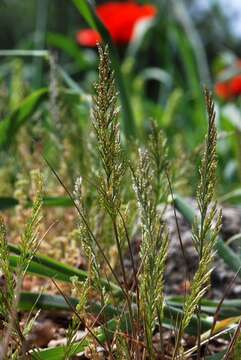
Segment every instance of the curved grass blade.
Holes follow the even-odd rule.
[[[228,201],[236,199],[241,197],[241,188],[237,188],[239,189],[236,189],[232,191],[225,194],[219,198],[219,200],[221,203],[228,202]]]
[[[61,196],[58,196],[54,197],[44,197],[43,200],[43,206],[50,207],[72,207],[73,205],[72,201],[67,197]],[[16,206],[17,204],[18,206],[18,200],[14,198],[10,197],[0,197],[0,210],[5,210]],[[29,202],[26,206],[31,207],[32,205],[33,204]]]
[[[230,317],[239,316],[241,312],[241,301],[238,299],[231,299],[229,300],[224,300],[223,302],[219,313],[220,319],[224,319]],[[212,315],[214,315],[218,306],[220,302],[219,300],[202,299],[200,303],[201,303],[201,308],[202,312]],[[172,296],[167,298],[167,303],[174,307],[182,309],[184,300],[184,296]]]
[[[67,197],[61,196],[57,196],[59,197],[44,197],[43,200],[43,206],[50,207],[72,207],[73,205],[71,199],[70,199]]]
[[[85,271],[75,268],[52,259],[44,255],[34,255],[26,272],[43,277],[53,278],[60,281],[67,282],[71,283],[71,277],[77,276],[80,281],[86,281],[88,275]],[[115,284],[104,279],[102,279],[102,283],[107,291],[111,291],[117,296],[123,295],[121,289]],[[10,251],[16,255],[10,255],[10,263],[13,268],[16,268],[18,263],[18,256],[20,253],[20,249],[16,246],[11,244],[9,247]]]
[[[46,310],[51,311],[49,310],[60,311],[72,311],[69,305],[70,303],[73,308],[75,308],[79,302],[79,300],[75,298],[71,297],[67,297],[68,303],[66,301],[63,296],[59,295],[44,294],[40,293],[25,292],[21,292],[20,296],[20,300],[18,305],[20,311],[42,310]],[[121,312],[112,306],[108,305],[103,309],[98,302],[92,302],[87,305],[86,311],[95,315],[101,314],[105,316],[105,318],[110,319],[116,316],[120,315]]]
[[[32,93],[22,101],[20,105],[14,110],[12,114],[7,117],[0,122],[0,149],[7,148],[13,140],[17,133],[20,127],[27,121],[29,117],[31,117],[38,107],[40,103],[47,98],[48,94],[48,88],[42,88],[37,90]]]
[[[14,198],[10,197],[0,197],[0,210],[4,210],[14,207],[18,204],[18,200]]]
[[[31,311],[34,307],[34,310],[53,310],[66,311],[70,310],[69,307],[63,297],[59,295],[52,295],[37,293],[25,292],[21,292],[18,306],[20,311]],[[78,304],[78,300],[74,298],[67,298],[74,307]]]

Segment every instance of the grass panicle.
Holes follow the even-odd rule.
[[[83,323],[84,321],[84,317],[86,314],[85,310],[87,304],[88,296],[88,295],[90,288],[89,280],[87,279],[84,283],[80,282],[79,282],[78,278],[74,277],[70,280],[72,280],[73,290],[73,294],[78,300],[79,301],[77,305],[75,310],[77,314],[76,316],[75,312],[73,315],[67,331],[67,342],[65,352],[65,358],[66,360],[70,358],[71,356],[72,347],[76,341],[77,335],[78,330],[80,329],[80,325],[82,325],[82,324],[79,319],[79,318],[83,319]]]
[[[6,240],[6,231],[4,228],[3,222],[1,222],[1,236],[0,234],[1,247],[0,247],[3,257],[1,257],[1,266],[4,273],[4,277],[6,281],[5,290],[4,303],[8,312],[8,317],[6,325],[6,333],[2,343],[2,358],[7,359],[9,355],[9,345],[11,337],[15,338],[18,342],[18,345],[11,355],[12,359],[20,357],[26,346],[26,340],[25,338],[31,329],[31,322],[27,322],[26,325],[25,332],[21,330],[17,317],[17,309],[19,301],[21,289],[24,277],[28,269],[28,267],[40,244],[39,233],[39,225],[42,217],[41,213],[42,207],[43,183],[42,177],[39,171],[36,170],[31,173],[32,177],[33,190],[35,194],[32,207],[32,211],[21,237],[19,248],[20,248],[20,255],[18,261],[16,275],[14,281],[12,271],[7,263],[6,255],[9,258]]]
[[[23,278],[25,273],[32,258],[38,249],[40,244],[39,233],[39,225],[42,218],[43,191],[43,180],[41,175],[39,171],[32,171],[32,177],[33,183],[35,187],[35,194],[32,209],[32,213],[28,221],[23,233],[21,237],[20,247],[21,251],[21,255],[19,259],[19,273],[21,273]]]
[[[121,146],[120,132],[119,113],[117,106],[118,97],[115,85],[114,74],[111,69],[109,57],[109,51],[107,46],[104,47],[98,46],[100,60],[99,67],[99,79],[95,86],[95,95],[93,99],[93,108],[92,121],[95,133],[100,162],[102,166],[97,173],[96,186],[100,196],[100,202],[111,219],[112,227],[112,232],[116,243],[124,284],[125,290],[130,316],[133,317],[130,299],[128,295],[128,287],[123,258],[123,250],[121,238],[123,233],[120,229],[121,207],[121,184],[126,168],[123,153]]]
[[[99,57],[99,73],[93,98],[90,127],[85,124],[81,124],[81,139],[85,139],[80,152],[73,152],[70,147],[57,172],[47,159],[47,164],[69,197],[68,202],[78,212],[79,225],[73,236],[77,245],[75,249],[79,256],[80,246],[88,260],[84,271],[36,254],[40,245],[40,223],[42,216],[43,179],[38,170],[32,173],[33,190],[29,192],[29,175],[20,173],[16,182],[17,213],[21,220],[18,228],[22,227],[19,246],[8,244],[4,222],[0,218],[0,314],[6,336],[0,346],[4,354],[3,359],[23,358],[28,355],[28,335],[33,328],[38,313],[22,325],[18,320],[18,309],[29,309],[36,304],[36,309],[61,309],[72,313],[66,332],[65,343],[52,348],[40,349],[35,348],[31,353],[42,359],[53,358],[69,359],[80,353],[92,359],[99,359],[102,355],[109,359],[152,360],[162,358],[179,360],[197,352],[197,360],[201,359],[200,350],[206,334],[211,333],[212,317],[201,316],[204,309],[213,315],[215,308],[212,301],[200,302],[210,285],[210,275],[213,268],[216,240],[221,224],[221,214],[215,200],[217,157],[216,152],[217,135],[213,100],[209,92],[205,92],[208,120],[208,131],[200,167],[200,181],[197,192],[198,215],[192,230],[193,240],[199,259],[198,267],[190,285],[190,291],[183,298],[165,297],[165,273],[169,243],[169,231],[167,226],[165,209],[169,206],[168,195],[174,200],[178,197],[171,188],[180,189],[181,178],[188,167],[181,163],[186,156],[180,157],[174,166],[168,151],[167,142],[163,132],[155,122],[151,123],[149,135],[135,152],[136,144],[126,142],[122,145],[119,118],[118,97],[108,47],[98,45]],[[60,295],[20,292],[26,272],[50,278]],[[53,77],[50,101],[52,108],[52,117],[57,117],[62,107],[57,108],[63,89],[57,89]],[[238,359],[240,355],[240,327],[236,329],[228,350]],[[184,349],[182,340],[185,334],[197,335],[197,345],[190,349]],[[173,329],[175,336],[174,346],[164,338],[164,328]],[[67,221],[61,221],[64,226],[64,250],[70,244]],[[70,283],[74,292],[68,296],[56,280]],[[67,188],[76,174],[82,174],[76,180],[73,193]],[[83,150],[81,165],[75,167],[74,158]],[[69,124],[61,129],[59,140],[63,140]],[[73,214],[67,212],[62,215],[64,220],[73,218]],[[222,315],[232,310],[223,303]],[[77,127],[71,124],[72,130],[79,142]],[[175,208],[174,210],[179,239],[182,245]],[[53,63],[52,76],[56,76],[55,71],[59,68]],[[85,329],[82,339],[78,339],[79,331]],[[9,262],[17,270],[14,276]],[[231,304],[237,312],[241,305],[235,305]],[[65,159],[71,159],[72,165],[66,164]],[[71,253],[75,266],[78,260]],[[65,126],[61,120],[57,127]],[[231,331],[237,326],[233,322]],[[45,159],[51,154],[46,151]],[[78,120],[80,114],[75,108]],[[79,105],[78,111],[84,111]],[[68,93],[69,98],[75,95]],[[9,247],[14,254],[9,253]]]
[[[0,290],[0,315],[1,319],[8,320],[8,315],[13,301],[15,284],[13,273],[11,267],[10,269],[9,256],[10,256],[8,247],[6,229],[3,218],[0,216],[0,283],[1,281]]]
[[[145,331],[146,341],[146,345],[150,356],[154,359],[154,351],[152,341],[153,332],[157,317],[161,322],[164,299],[164,276],[165,264],[167,256],[169,238],[167,228],[163,219],[163,215],[158,212],[157,206],[161,198],[166,195],[164,189],[164,170],[166,166],[166,153],[165,142],[161,133],[154,129],[151,139],[150,151],[143,149],[139,149],[139,159],[137,167],[135,169],[131,166],[133,178],[133,186],[137,199],[142,232],[142,240],[140,252],[141,263],[140,280],[140,299]]]
[[[117,106],[117,100],[118,100],[113,71],[111,70],[109,56],[108,47],[103,48],[99,46],[100,65],[99,66],[99,79],[95,86],[95,90],[96,94],[93,99],[93,125],[96,137],[99,156],[102,165],[102,169],[97,179],[99,183],[97,187],[103,204],[105,208],[111,216],[116,216],[120,205],[120,185],[125,169],[125,165],[123,159],[123,154],[120,141],[120,126],[118,117],[119,113]]]
[[[237,339],[234,345],[233,354],[233,359],[235,360],[239,360],[241,357],[241,333],[239,328],[239,333],[237,337]]]
[[[217,133],[215,123],[215,116],[214,105],[211,94],[205,89],[205,94],[208,117],[208,132],[203,156],[201,161],[200,174],[200,183],[197,192],[197,200],[200,217],[196,219],[192,232],[195,246],[199,256],[199,265],[191,284],[191,290],[184,303],[184,313],[179,330],[175,350],[172,359],[176,359],[177,355],[181,353],[180,341],[194,313],[199,310],[200,301],[206,292],[210,284],[210,275],[212,271],[215,248],[215,243],[221,227],[221,211],[218,211],[217,204],[214,199],[216,182],[216,166],[217,168],[216,151]]]

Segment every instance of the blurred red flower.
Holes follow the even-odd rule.
[[[241,74],[239,74],[232,77],[228,80],[221,82],[217,82],[215,86],[215,91],[217,95],[218,96],[224,100],[229,100],[240,96],[241,94]],[[241,67],[241,60],[238,60],[235,65],[238,71]]]
[[[109,32],[112,38],[113,42],[119,45],[128,44],[132,40],[135,26],[138,22],[142,20],[151,19],[156,15],[157,11],[156,7],[152,5],[144,5],[138,4],[133,1],[127,2],[126,3],[113,1],[96,7],[96,12],[99,17]],[[82,29],[76,35],[78,43],[84,46],[95,47],[97,42],[101,42],[101,38],[100,34],[96,31],[91,29]]]
[[[240,95],[241,95],[241,75],[238,75],[236,76],[232,79],[231,80],[229,85],[230,93],[232,97],[236,97]]]
[[[220,82],[216,83],[215,87],[215,91],[216,95],[224,100],[228,100],[230,96],[229,85],[227,82]]]

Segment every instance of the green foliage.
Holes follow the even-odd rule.
[[[9,315],[9,311],[10,311],[14,295],[14,290],[15,284],[13,274],[10,267],[9,258],[9,252],[6,235],[6,229],[2,218],[0,218],[0,280],[1,284],[0,289],[0,316],[7,319]]]
[[[14,110],[13,113],[1,121],[0,128],[0,148],[2,149],[9,146],[14,137],[21,126],[31,117],[38,106],[46,97],[48,93],[48,89],[44,88],[35,91],[21,102]]]
[[[77,278],[72,278],[72,282],[74,291],[78,297],[79,301],[75,309],[75,312],[73,316],[67,332],[67,341],[66,348],[64,356],[64,359],[69,359],[73,350],[72,349],[73,345],[75,345],[77,332],[79,330],[80,326],[80,325],[84,323],[84,319],[85,309],[87,301],[88,295],[89,289],[90,291],[88,280],[84,283],[80,283]]]
[[[241,355],[241,335],[239,334],[237,338],[236,342],[234,346],[233,357],[234,360],[236,360],[240,359]]]
[[[30,200],[22,169],[18,166],[13,179],[16,197],[0,198],[0,207],[4,209],[14,205],[16,211],[31,212],[30,216],[24,218],[25,226],[18,246],[7,244],[5,228],[2,221],[0,236],[0,266],[4,276],[4,285],[0,300],[1,312],[8,321],[5,349],[11,332],[20,341],[14,356],[20,356],[25,339],[34,321],[26,324],[26,332],[21,333],[16,323],[16,312],[12,308],[23,310],[39,309],[72,311],[73,315],[67,333],[67,344],[48,349],[34,349],[26,355],[43,359],[68,359],[80,352],[92,349],[94,354],[98,345],[102,345],[110,357],[133,359],[138,357],[157,359],[152,337],[159,326],[160,335],[163,328],[171,328],[179,332],[176,336],[176,347],[172,355],[174,360],[185,354],[181,344],[185,332],[196,336],[199,330],[210,330],[217,303],[205,303],[203,298],[209,286],[215,251],[234,269],[239,269],[240,259],[217,237],[220,229],[221,215],[215,202],[216,182],[216,149],[217,137],[213,99],[206,91],[206,102],[208,114],[208,132],[200,169],[200,182],[197,193],[199,216],[194,219],[193,211],[176,196],[174,200],[179,207],[193,225],[193,240],[199,256],[199,265],[191,284],[190,293],[181,299],[169,299],[165,294],[164,277],[168,252],[169,236],[165,216],[165,210],[169,202],[168,193],[187,167],[180,162],[179,149],[167,151],[168,140],[158,126],[162,124],[170,134],[175,132],[174,114],[179,119],[179,106],[186,106],[188,98],[182,90],[174,90],[168,100],[154,107],[155,112],[162,114],[162,118],[148,124],[145,129],[141,120],[139,125],[138,153],[134,141],[127,141],[129,136],[134,134],[134,124],[130,110],[130,99],[127,95],[115,49],[108,33],[87,1],[73,1],[92,27],[96,27],[110,47],[99,47],[99,75],[95,88],[95,94],[91,102],[86,93],[64,69],[52,63],[50,90],[43,88],[31,93],[23,102],[13,101],[15,109],[11,115],[4,119],[0,131],[0,146],[8,146],[13,137],[21,135],[18,130],[34,115],[36,109],[43,109],[44,133],[48,138],[50,150],[45,153],[57,161],[57,170],[50,165],[52,171],[67,192],[67,198],[51,179],[46,186],[48,192],[56,192],[55,196],[43,196],[42,175],[34,173],[34,201]],[[77,243],[85,253],[88,263],[88,271],[84,271],[37,253],[41,242],[39,232],[43,205],[55,207],[74,207],[79,215]],[[56,285],[63,297],[55,295],[20,292],[21,284],[26,273],[68,283],[76,290],[75,298],[68,296]],[[200,90],[197,75],[197,65],[192,57],[193,50],[184,33],[176,33],[179,28],[174,27],[180,52],[185,60],[190,83],[198,102],[195,111],[195,125],[202,114],[202,101],[199,97]],[[52,34],[51,42],[73,57],[80,67],[88,67],[78,56],[78,48],[66,38]],[[23,161],[29,168],[33,168],[33,161],[39,161],[39,155],[33,147],[29,150],[23,138],[24,149],[17,143],[15,148],[17,161],[24,154]],[[134,262],[131,241],[141,233],[140,264]],[[240,311],[240,305],[222,307],[221,313],[224,318]],[[127,250],[129,254],[133,275],[131,285],[124,262],[124,254]],[[88,329],[88,312],[97,317],[101,324]],[[82,324],[86,324],[86,336],[81,340],[76,341],[76,335]],[[90,103],[92,107],[91,117],[92,131],[86,119]],[[31,139],[33,128],[24,127],[26,139]],[[119,119],[121,115],[124,119],[124,138],[121,133]],[[119,90],[122,108],[119,112],[116,85]],[[50,109],[42,106],[49,93]],[[17,287],[13,279],[12,269],[17,270]],[[65,89],[57,73],[71,89]],[[69,229],[65,218],[62,230]],[[60,151],[59,157],[52,154],[54,150]],[[204,315],[203,310],[211,314],[210,319]],[[73,195],[68,188],[75,186]],[[165,351],[161,339],[161,352]],[[239,352],[238,342],[234,351]],[[50,179],[49,171],[44,174]],[[75,109],[77,116],[72,116]],[[194,142],[200,137],[193,137]]]
[[[109,57],[107,48],[103,49],[99,47],[100,60],[99,73],[99,80],[95,87],[96,95],[93,100],[94,104],[93,111],[93,125],[97,141],[98,151],[102,166],[102,172],[98,174],[96,179],[99,184],[97,188],[100,195],[100,200],[103,205],[111,217],[116,217],[120,207],[120,184],[125,170],[125,166],[123,160],[123,156],[120,144],[120,132],[118,120],[117,99],[117,94],[114,79],[114,74],[110,67]]]
[[[42,216],[41,212],[42,208],[42,203],[43,181],[41,176],[39,172],[32,172],[33,181],[34,181],[36,189],[35,198],[33,202],[32,214],[28,221],[23,234],[21,238],[20,247],[20,255],[18,265],[18,270],[23,277],[33,257],[37,251],[41,240],[39,238],[39,224],[41,220]]]
[[[213,203],[216,175],[216,140],[217,136],[215,124],[215,119],[214,104],[210,94],[206,90],[206,103],[208,115],[208,133],[206,141],[205,150],[202,158],[200,170],[200,182],[197,193],[197,200],[200,217],[200,226],[197,218],[194,223],[193,230],[193,237],[195,246],[199,256],[199,265],[191,284],[191,290],[184,303],[184,314],[180,327],[173,359],[175,359],[180,350],[180,340],[183,335],[185,329],[189,323],[192,316],[197,309],[201,299],[206,292],[209,285],[210,276],[212,269],[212,265],[214,257],[216,240],[221,226],[221,210],[217,215],[217,203]]]
[[[48,33],[47,36],[47,41],[50,46],[57,48],[62,50],[75,60],[75,61],[78,65],[80,69],[85,69],[88,65],[88,61],[84,55],[79,48],[75,41],[64,35],[56,33]]]
[[[167,256],[169,238],[167,229],[163,218],[164,212],[158,211],[157,207],[160,202],[166,200],[166,190],[165,173],[167,166],[167,156],[166,141],[162,133],[154,125],[151,133],[148,145],[149,150],[139,149],[138,167],[134,169],[131,164],[133,179],[133,185],[137,199],[142,232],[142,240],[140,252],[141,263],[140,280],[140,300],[144,323],[147,345],[151,358],[154,358],[154,352],[152,342],[152,335],[157,317],[162,322],[164,299],[164,276],[165,264]]]

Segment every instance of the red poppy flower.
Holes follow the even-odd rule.
[[[218,82],[215,86],[215,91],[218,97],[222,98],[224,100],[228,100],[239,97],[241,94],[241,75],[238,75],[225,82]]]
[[[224,100],[228,100],[234,98],[235,98],[241,95],[241,75],[235,75],[228,80],[221,82],[216,83],[215,87],[215,91],[217,95],[218,96]],[[237,60],[235,64],[235,68],[236,67],[238,71],[240,71],[241,65],[241,60]]]
[[[110,2],[96,7],[96,12],[99,17],[109,32],[114,42],[119,45],[128,44],[132,40],[135,26],[139,21],[143,20],[152,19],[156,15],[157,11],[155,6],[149,5],[142,5],[138,4],[133,1],[125,3],[121,2]],[[77,34],[77,39],[78,43],[84,46],[95,47],[97,42],[101,42],[101,36],[97,31],[90,29],[82,29]]]
[[[241,75],[238,75],[236,76],[232,79],[231,80],[229,85],[231,96],[236,97],[240,95],[241,95]]]
[[[215,93],[216,93],[218,97],[222,98],[223,100],[227,100],[230,96],[229,86],[228,83],[222,82],[220,82],[215,85]]]

